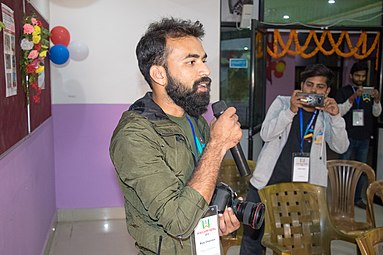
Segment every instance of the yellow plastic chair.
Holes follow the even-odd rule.
[[[379,180],[372,182],[368,187],[366,192],[367,194],[367,203],[368,209],[370,213],[372,221],[375,225],[373,226],[376,226],[376,222],[374,210],[374,199],[376,194],[381,200],[383,203],[383,180]]]
[[[220,172],[218,178],[218,182],[223,182],[229,185],[236,192],[238,196],[242,196],[244,199],[246,195],[248,187],[249,187],[249,181],[251,177],[251,173],[249,176],[244,177],[240,176],[240,175],[234,160],[232,159],[225,159],[222,163]],[[252,173],[255,168],[256,164],[254,160],[247,160],[247,162]]]
[[[360,236],[356,238],[357,243],[361,255],[382,255],[383,253],[383,227],[378,227],[380,228],[375,228],[367,231],[363,234]]]
[[[267,186],[259,191],[260,197],[266,208],[265,223],[265,233],[262,240],[262,244],[273,251],[273,254],[292,254],[296,255],[321,254],[327,255],[331,254],[331,240],[343,240],[349,242],[356,243],[355,236],[345,234],[338,230],[333,226],[329,216],[326,199],[326,187],[305,183],[282,183],[273,185]]]
[[[245,177],[241,177],[235,163],[234,159],[226,159],[222,162],[220,173],[218,178],[218,182],[223,182],[230,186],[237,194],[245,199],[247,192],[251,175]],[[227,252],[231,246],[239,246],[241,242],[243,230],[242,228],[243,224],[241,224],[241,227],[235,232],[227,236],[221,237],[221,242],[224,250],[224,254],[227,254]],[[255,168],[256,162],[253,160],[246,160],[252,173]]]
[[[366,209],[366,222],[355,221],[355,209],[354,202],[356,186],[360,177],[364,172],[367,175],[368,183],[369,184],[375,181],[375,171],[368,165],[361,162],[349,160],[328,160],[327,163],[329,182],[329,188],[330,190],[328,203],[331,219],[336,227],[344,233],[359,235],[367,230],[375,227],[375,222],[372,221],[371,213],[369,208]]]

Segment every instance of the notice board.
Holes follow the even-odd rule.
[[[25,137],[51,116],[51,95],[50,72],[50,66],[49,59],[45,57],[45,88],[42,90],[40,103],[36,104],[31,101],[28,108],[28,101],[22,83],[21,73],[19,68],[22,55],[22,51],[20,45],[20,41],[23,30],[24,16],[35,15],[49,31],[49,24],[34,8],[34,7],[25,1],[25,8],[24,10],[23,0],[4,0],[0,2],[5,10],[9,10],[9,17],[13,17],[14,27],[13,36],[9,36],[4,30],[0,32],[0,129],[0,155],[10,148]],[[7,48],[11,41],[13,54],[7,54]],[[7,72],[9,64],[14,67],[14,75]],[[3,12],[0,10],[0,20],[3,21]],[[9,86],[12,86],[12,94],[9,93]],[[10,77],[12,77],[12,83],[10,83]],[[30,122],[30,131],[28,128],[29,124]]]

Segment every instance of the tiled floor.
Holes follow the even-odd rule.
[[[134,241],[128,234],[126,229],[125,220],[121,219],[114,219],[110,220],[86,220],[67,222],[59,222],[55,230],[52,241],[50,246],[50,250],[45,253],[48,255],[107,255],[111,254],[116,255],[130,255],[137,254],[137,250],[134,245]],[[343,255],[356,254],[356,245],[340,241],[334,241],[332,247],[332,254]],[[376,217],[378,227],[383,225],[383,206],[375,205],[375,211],[377,215],[382,215]],[[360,220],[365,219],[365,211],[356,207],[356,218]],[[238,255],[238,247],[231,247],[227,253],[231,255]]]

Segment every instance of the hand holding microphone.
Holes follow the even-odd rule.
[[[248,165],[242,149],[240,143],[239,143],[229,150],[231,151],[231,152],[237,167],[241,176],[248,176],[251,172]],[[212,104],[212,109],[215,117],[218,119],[227,108],[227,104],[222,100]]]

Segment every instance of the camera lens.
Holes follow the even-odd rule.
[[[233,208],[234,212],[238,219],[238,220],[244,224],[248,225],[254,229],[258,229],[262,226],[264,218],[265,208],[264,204],[262,203],[254,203],[247,201],[243,201],[236,199],[233,204]]]

